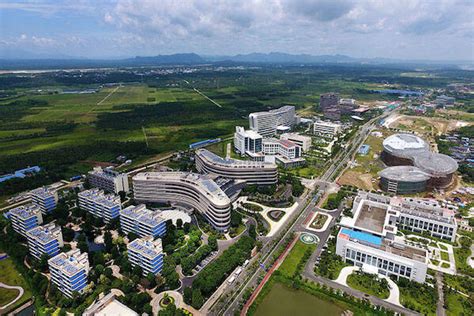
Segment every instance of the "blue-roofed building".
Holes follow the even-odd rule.
[[[57,226],[53,223],[50,223],[45,225],[36,227],[27,231],[28,247],[31,255],[37,259],[40,259],[43,254],[46,254],[50,257],[56,256],[60,252],[60,248],[64,246],[62,234],[61,227]]]
[[[153,236],[154,238],[163,236],[166,232],[166,223],[165,219],[161,216],[161,212],[147,209],[145,205],[142,204],[137,206],[130,206],[120,211],[120,222],[122,231],[128,234],[131,232],[141,237],[148,236]]]
[[[30,193],[33,203],[38,204],[40,207],[43,214],[47,214],[51,212],[52,210],[56,208],[58,200],[58,195],[56,191],[49,189],[45,187],[41,187],[34,190],[30,191]]]
[[[97,188],[92,189],[83,191],[78,194],[78,203],[80,208],[87,211],[96,217],[101,218],[106,223],[120,215],[121,205],[120,197],[116,195],[112,194],[105,194],[104,191]]]
[[[370,146],[366,144],[365,144],[361,146],[358,151],[358,154],[363,155],[364,155],[364,156],[368,154],[370,149]]]
[[[127,249],[128,259],[132,266],[140,266],[143,270],[143,274],[145,277],[149,273],[156,274],[162,271],[163,263],[163,252],[161,239],[153,240],[153,236],[148,236],[138,239],[136,239],[127,245]]]
[[[0,183],[2,182],[16,178],[25,178],[27,175],[37,173],[41,171],[41,168],[38,166],[32,166],[34,167],[30,167],[18,170],[11,174],[7,174],[2,176],[0,176]]]
[[[219,138],[215,138],[217,139],[209,139],[201,141],[196,142],[189,145],[189,149],[196,149],[215,143],[219,142],[222,140]]]
[[[87,277],[89,269],[88,253],[82,253],[77,249],[65,253],[63,252],[48,260],[49,269],[51,274],[51,282],[66,296],[72,299],[74,291],[75,292],[82,294],[88,282]]]
[[[37,204],[30,203],[30,204],[23,205],[12,209],[8,212],[8,218],[11,220],[14,231],[26,237],[27,231],[40,225],[43,223],[43,219],[41,209]]]

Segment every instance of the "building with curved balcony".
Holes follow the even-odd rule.
[[[395,134],[390,136],[383,141],[383,150],[381,154],[381,159],[390,167],[383,170],[379,173],[381,180],[381,186],[384,190],[395,193],[411,193],[420,192],[428,188],[442,189],[448,187],[451,183],[458,166],[457,162],[449,156],[439,153],[431,152],[429,144],[419,137],[412,134]]]
[[[134,193],[134,197],[136,201],[146,203],[166,203],[190,207],[197,211],[205,217],[216,230],[225,231],[229,228],[230,222],[230,211],[231,201],[218,185],[206,175],[184,172],[146,172],[144,173],[139,173],[132,178]]]
[[[278,181],[278,174],[277,165],[273,163],[269,163],[261,161],[255,161],[231,159],[225,159],[205,149],[200,149],[196,151],[195,161],[197,170],[202,173],[212,174],[235,180],[244,180],[247,184],[268,185],[276,184]]]

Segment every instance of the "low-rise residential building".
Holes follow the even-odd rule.
[[[38,226],[27,231],[28,248],[31,255],[37,259],[40,259],[43,254],[47,254],[49,258],[55,256],[60,253],[60,248],[64,246],[61,228],[53,223],[49,223],[42,226]]]
[[[285,133],[280,136],[280,139],[284,140],[288,140],[294,143],[298,146],[301,147],[302,151],[305,152],[309,150],[311,146],[312,141],[311,137],[298,134],[299,133]]]
[[[57,192],[49,189],[45,187],[41,187],[34,190],[30,191],[30,195],[32,199],[33,203],[38,204],[40,207],[43,214],[45,214],[49,213],[54,209],[56,208],[58,200],[58,196]]]
[[[27,231],[40,225],[43,223],[43,219],[41,210],[40,206],[36,204],[31,203],[25,205],[19,206],[12,209],[8,212],[8,216],[12,223],[13,230],[26,238]]]
[[[314,134],[322,137],[329,138],[334,138],[337,134],[341,132],[342,128],[340,124],[329,122],[321,121],[317,121],[316,123],[315,121],[313,128]]]
[[[166,231],[166,221],[161,215],[160,211],[154,211],[147,209],[145,205],[143,204],[136,206],[130,206],[120,211],[120,223],[122,231],[126,233],[133,233],[141,237],[147,236],[160,237],[164,235]]]
[[[130,192],[130,189],[127,174],[122,174],[110,167],[105,168],[97,167],[88,173],[88,178],[89,182],[92,187],[96,187],[105,190],[105,191],[118,194],[121,190],[126,193]]]
[[[51,281],[58,289],[61,292],[67,297],[72,298],[74,292],[81,294],[83,293],[84,289],[87,285],[88,279],[87,277],[89,269],[88,253],[81,253],[79,249],[71,250],[65,253],[63,252],[48,260],[49,269],[51,276]]]
[[[163,265],[163,252],[162,243],[161,239],[153,240],[153,236],[147,236],[142,238],[136,239],[127,245],[127,251],[128,259],[132,266],[140,266],[143,270],[143,275],[145,276],[151,273],[156,275],[157,273],[161,272]]]
[[[262,143],[263,137],[255,131],[251,130],[246,130],[240,126],[236,126],[236,131],[234,134],[234,146],[235,150],[243,156],[247,153],[258,153],[262,151]]]
[[[92,189],[83,191],[78,194],[78,203],[80,208],[85,210],[97,217],[102,219],[106,223],[120,215],[121,205],[121,201],[119,196],[112,194],[105,194],[104,191],[97,188]]]

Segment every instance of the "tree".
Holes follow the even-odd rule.
[[[191,227],[190,223],[186,222],[185,224],[184,222],[183,228],[185,233],[188,233],[189,232]]]
[[[200,289],[199,288],[197,289],[193,289],[192,294],[192,301],[191,305],[195,308],[197,309],[201,308],[204,302],[204,298],[203,297]]]
[[[255,225],[251,224],[249,227],[249,235],[252,239],[256,240],[257,235]]]
[[[208,239],[208,244],[212,250],[212,251],[216,251],[218,248],[217,236],[215,235],[210,235]]]
[[[191,305],[192,301],[192,297],[193,291],[191,287],[186,287],[185,286],[183,295],[184,297],[184,302],[189,305]]]
[[[141,277],[143,275],[143,271],[142,267],[139,266],[139,265],[135,265],[137,266],[133,267],[132,274],[136,276]]]
[[[126,192],[122,191],[119,191],[118,194],[120,197],[121,202],[124,202],[126,199]]]
[[[48,254],[44,253],[45,254],[42,254],[38,262],[38,269],[44,272],[48,270],[48,261],[49,257]]]
[[[231,211],[231,227],[238,227],[242,222],[242,216],[239,212],[235,211]]]
[[[112,235],[109,230],[104,233],[104,238],[105,250],[109,253],[110,253],[114,245],[113,244],[113,240]]]
[[[180,218],[178,218],[176,222],[176,227],[179,229],[181,229],[183,224],[183,220]]]

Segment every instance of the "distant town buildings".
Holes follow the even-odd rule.
[[[40,225],[43,223],[43,219],[41,210],[40,206],[36,204],[30,203],[31,204],[22,205],[14,208],[9,211],[8,214],[9,219],[11,220],[14,231],[23,236],[26,237],[27,231]]]
[[[320,96],[320,108],[323,113],[325,118],[332,120],[340,120],[342,114],[350,114],[357,106],[355,99],[340,99],[339,94],[335,93],[326,93],[321,95]]]
[[[147,172],[145,173],[139,173],[133,177],[134,196],[137,201],[145,203],[149,202],[162,203],[169,203],[193,208],[203,215],[218,231],[225,231],[229,228],[230,222],[230,199],[215,182],[207,176],[194,173],[182,172]]]
[[[53,223],[49,223],[42,226],[38,226],[27,231],[28,248],[31,255],[39,260],[44,253],[50,257],[56,256],[60,252],[60,248],[64,245],[63,241],[62,232],[60,227]]]
[[[454,97],[450,97],[445,95],[441,95],[436,98],[435,102],[438,107],[453,107],[455,103],[455,99]]]
[[[257,112],[249,114],[249,123],[250,129],[263,136],[264,137],[268,137],[276,134],[278,127],[285,128],[290,128],[296,123],[295,106],[283,106],[283,107],[265,112]]]
[[[81,253],[79,249],[71,250],[65,253],[63,252],[48,260],[49,269],[51,276],[51,280],[58,289],[67,297],[72,298],[74,292],[81,294],[83,293],[84,289],[87,285],[87,276],[89,269],[88,253]]]
[[[323,137],[332,139],[333,138],[339,133],[342,131],[342,125],[340,124],[330,122],[322,121],[318,121],[314,123],[313,128],[314,134]]]
[[[163,252],[162,243],[161,239],[153,240],[153,236],[147,236],[142,238],[136,239],[127,245],[127,253],[129,261],[133,267],[138,266],[143,269],[143,275],[145,276],[151,273],[155,275],[162,271],[163,263]]]
[[[242,155],[244,155],[247,153],[258,153],[262,151],[262,143],[263,137],[255,131],[251,130],[246,130],[240,126],[236,126],[236,131],[234,134],[234,147],[236,151]]]
[[[122,174],[114,170],[110,167],[104,169],[100,167],[97,167],[88,173],[88,179],[91,186],[105,190],[105,191],[118,194],[121,190],[127,193],[130,191],[129,185],[128,178],[127,174]]]
[[[105,194],[104,191],[97,188],[92,189],[83,191],[78,194],[78,204],[80,208],[87,211],[96,217],[100,218],[106,223],[120,215],[121,205],[121,201],[119,196],[112,194]]]
[[[160,215],[160,211],[154,211],[147,209],[145,205],[143,204],[136,206],[130,206],[120,211],[120,222],[122,231],[127,234],[129,233],[133,233],[141,237],[147,236],[160,237],[164,235],[166,231],[166,222],[164,218]]]
[[[58,196],[57,192],[49,189],[45,187],[41,187],[34,190],[30,191],[30,195],[32,199],[33,203],[39,205],[41,210],[43,214],[46,214],[50,212],[54,209],[55,209],[58,201]]]

